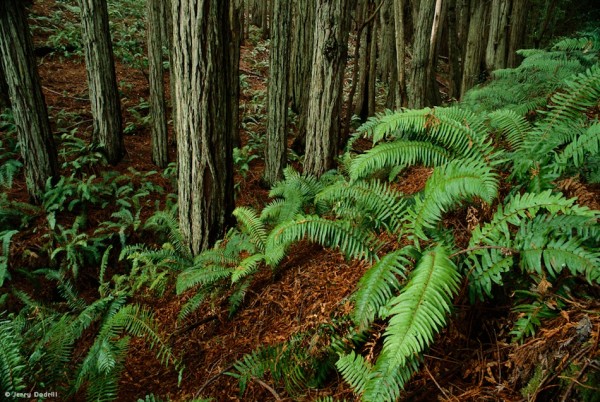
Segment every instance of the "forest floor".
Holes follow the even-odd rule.
[[[332,321],[348,313],[351,307],[348,300],[367,267],[364,263],[346,261],[342,254],[303,241],[294,247],[275,274],[262,273],[256,278],[239,313],[230,319],[226,306],[204,306],[182,323],[176,319],[187,295],[179,296],[170,287],[161,298],[151,294],[136,296],[135,302],[151,307],[177,355],[182,357],[185,368],[179,387],[177,373],[170,367],[161,366],[143,341],[132,341],[119,389],[119,401],[134,401],[152,393],[178,402],[197,397],[211,397],[218,401],[237,401],[314,400],[325,395],[354,401],[351,388],[338,377],[331,378],[325,388],[293,397],[261,380],[251,382],[244,394],[240,395],[237,379],[226,374],[234,362],[261,345],[272,345],[288,339],[293,335]],[[455,309],[451,322],[439,335],[426,355],[420,371],[406,387],[402,400],[421,401],[525,401],[519,390],[543,359],[560,360],[564,367],[582,356],[557,353],[560,348],[567,349],[583,323],[590,326],[597,355],[600,336],[600,316],[585,312],[598,309],[598,301],[566,300],[569,306],[561,316],[543,324],[537,334],[522,346],[511,341],[510,329],[511,315],[509,295],[493,304],[470,304],[464,291],[454,301]],[[91,125],[84,59],[78,56],[67,57],[57,52],[39,58],[39,71],[53,126],[61,119],[73,120],[79,137],[89,141]],[[125,123],[132,127],[125,139],[127,155],[114,169],[127,175],[129,166],[142,173],[157,169],[151,162],[150,131],[130,109],[140,106],[140,99],[148,99],[148,81],[142,70],[117,61],[117,74],[120,85]],[[241,67],[244,78],[241,102],[242,121],[257,121],[256,97],[265,98],[268,60],[268,51],[244,44]],[[260,157],[251,161],[247,172],[236,174],[238,186],[236,204],[262,208],[268,201],[268,192],[261,184],[263,165]],[[402,191],[408,195],[422,190],[431,170],[424,168],[412,168],[398,181]],[[19,233],[12,253],[22,255],[23,251],[36,245],[43,233]],[[247,144],[264,133],[264,123],[252,124],[252,134],[243,128],[242,141]],[[26,201],[24,178],[18,177],[10,194],[11,199]],[[50,16],[54,0],[36,2],[34,14]],[[112,211],[106,210],[90,211],[90,221],[102,222]],[[446,225],[467,225],[465,214],[446,217]],[[28,289],[27,278],[16,276],[10,285]],[[150,179],[172,192],[169,182],[156,175]],[[591,203],[598,203],[598,188],[589,189]],[[544,373],[541,381],[553,383],[552,373]],[[376,328],[373,339],[383,336],[384,327]],[[367,343],[368,353],[376,353],[378,345]],[[172,161],[176,158],[174,141],[170,141]],[[40,47],[45,39],[42,34],[34,39]],[[327,343],[329,339],[313,339],[314,344]],[[43,266],[44,261],[37,261],[34,265]]]

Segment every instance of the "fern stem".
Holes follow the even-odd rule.
[[[453,258],[461,254],[462,254],[485,249],[498,249],[502,250],[503,254],[507,255],[509,254],[513,254],[518,252],[518,250],[503,246],[476,246],[478,247],[473,247],[462,250],[461,250],[450,255],[448,258],[452,259]]]

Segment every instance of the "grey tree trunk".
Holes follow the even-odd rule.
[[[2,63],[0,63],[0,111],[5,108],[10,107],[10,99],[8,85],[2,65]]]
[[[298,133],[291,148],[303,152],[305,147],[306,134],[307,112],[309,97],[309,87],[312,71],[312,61],[313,51],[316,4],[316,0],[296,0],[294,11],[295,20],[292,38],[291,68],[290,73],[290,89],[291,107],[299,116]]]
[[[318,176],[334,167],[334,159],[337,153],[341,118],[341,110],[343,94],[343,80],[348,48],[348,41],[351,13],[354,7],[354,1],[348,0],[323,0],[317,5],[313,59],[313,66],[309,96],[309,101],[307,123],[307,136],[304,172]]]
[[[478,82],[480,74],[482,70],[482,63],[484,59],[485,44],[487,43],[487,38],[485,34],[488,12],[488,3],[484,1],[475,1],[471,6],[471,14],[467,45],[463,66],[463,74],[461,88],[463,94],[474,86]]]
[[[20,0],[2,0],[0,4],[0,61],[5,73],[11,100],[22,156],[24,161],[26,182],[30,199],[35,203],[39,202],[47,180],[56,176],[58,172],[57,153],[53,140],[46,107],[39,77],[26,15],[23,4]]]
[[[274,7],[272,17],[270,51],[270,70],[268,86],[268,117],[265,153],[265,173],[264,180],[270,186],[282,178],[287,159],[287,130],[289,59],[291,24],[291,5],[289,0],[273,0]]]
[[[93,142],[106,156],[109,163],[116,164],[121,160],[125,152],[122,130],[122,120],[120,102],[115,70],[113,53],[109,27],[107,3],[103,0],[80,0],[83,41],[93,122]]]
[[[407,105],[406,76],[406,53],[405,49],[406,45],[406,41],[404,19],[404,14],[405,0],[394,0],[394,18],[396,38],[395,40],[396,52],[397,79],[396,98],[396,107],[399,108]]]
[[[215,241],[223,235],[226,225],[230,222],[234,201],[231,127],[233,119],[230,100],[231,64],[227,52],[230,41],[229,12],[230,1],[226,0],[173,0],[172,5],[174,36],[174,65],[175,91],[174,100],[177,104],[177,116],[178,184],[179,222],[183,238],[190,251],[195,255],[213,245]]]
[[[169,160],[168,155],[168,136],[166,110],[164,94],[163,68],[162,47],[163,43],[168,43],[167,38],[163,36],[161,27],[162,21],[166,18],[163,14],[164,8],[161,7],[162,0],[148,0],[147,5],[147,39],[148,55],[150,96],[149,96],[151,123],[152,162],[161,168],[165,168],[168,164]]]
[[[431,35],[435,12],[436,0],[421,0],[418,15],[418,23],[416,27],[415,32],[413,51],[413,57],[411,65],[412,70],[410,82],[409,81],[408,106],[411,108],[419,109],[434,103],[429,99],[431,83],[431,74],[428,70],[429,62],[429,54],[431,43]]]
[[[490,71],[506,67],[507,55],[507,46],[508,20],[511,4],[511,0],[493,0],[491,8],[489,31],[489,35],[485,57],[487,70]]]
[[[229,53],[230,71],[229,75],[230,83],[230,95],[229,99],[232,118],[230,130],[231,130],[232,146],[240,148],[241,144],[239,113],[240,79],[239,72],[241,45],[243,41],[243,25],[244,11],[243,0],[230,0],[229,17],[231,29],[231,33],[229,39]]]
[[[380,25],[381,29],[379,53],[379,58],[380,62],[378,63],[379,75],[384,84],[387,84],[388,90],[386,101],[386,107],[390,109],[395,108],[396,100],[397,73],[396,62],[395,31],[393,5],[393,1],[387,1],[383,3],[380,13]]]
[[[460,88],[462,77],[462,67],[461,69],[462,53],[461,46],[459,45],[458,30],[459,23],[457,9],[457,0],[449,0],[448,5],[448,37],[449,59],[449,97],[452,99],[459,99],[461,95]]]
[[[513,2],[510,20],[510,30],[508,50],[507,68],[514,68],[520,63],[521,59],[519,55],[515,52],[520,49],[523,45],[526,29],[525,24],[528,11],[528,0],[519,0]]]

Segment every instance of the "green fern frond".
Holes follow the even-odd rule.
[[[532,125],[527,121],[523,115],[509,109],[503,109],[490,113],[488,116],[490,120],[490,126],[504,134],[512,149],[517,149],[522,145],[529,132],[533,129]]]
[[[218,266],[209,266],[205,267],[193,267],[186,270],[178,275],[176,287],[177,294],[180,294],[198,285],[205,285],[212,284],[230,277],[234,272],[233,268]]]
[[[247,292],[250,287],[252,283],[251,278],[246,278],[242,282],[238,282],[237,285],[232,293],[229,297],[229,316],[232,317],[239,309],[245,299]]]
[[[256,254],[245,258],[241,261],[231,274],[231,281],[233,285],[242,279],[247,277],[253,274],[258,270],[259,264],[263,262],[265,258],[263,254]]]
[[[453,262],[448,258],[448,254],[443,246],[438,246],[435,250],[429,251],[420,259],[401,293],[389,303],[389,323],[386,331],[383,349],[372,370],[372,374],[365,386],[364,400],[395,400],[404,384],[404,376],[399,375],[410,362],[414,356],[420,354],[433,340],[434,335],[445,325],[446,316],[450,311],[453,297],[458,291],[461,278]]]
[[[340,357],[336,364],[336,366],[344,379],[352,388],[356,394],[362,394],[371,375],[372,365],[361,355],[351,351],[350,353]]]
[[[247,234],[255,245],[258,251],[264,252],[265,244],[267,236],[267,232],[264,224],[260,219],[256,212],[247,207],[238,207],[233,211],[233,215],[237,218],[238,224],[242,226],[242,231]]]
[[[363,154],[356,157],[352,162],[350,169],[350,176],[352,180],[356,180],[370,176],[383,169],[392,168],[399,166],[404,167],[419,163],[426,166],[439,166],[453,159],[454,155],[450,152],[442,147],[429,142],[399,140],[389,143],[380,144]]]
[[[26,386],[26,374],[27,366],[25,360],[21,354],[21,346],[18,340],[21,337],[16,332],[12,322],[7,320],[2,320],[0,323],[0,392],[7,393],[18,392],[24,390]]]
[[[490,204],[497,195],[498,177],[486,164],[470,160],[456,160],[437,168],[429,179],[422,195],[415,197],[415,205],[408,210],[409,222],[406,227],[419,238],[428,239],[423,230],[423,228],[432,228],[441,220],[443,212],[460,201],[474,197],[478,197]]]
[[[381,307],[387,304],[393,295],[400,287],[400,282],[398,278],[406,278],[407,267],[412,266],[412,263],[406,258],[407,254],[407,250],[403,249],[388,254],[383,257],[363,275],[357,285],[358,290],[353,296],[355,306],[352,314],[353,322],[361,328],[366,328],[372,323]]]
[[[369,220],[374,222],[376,227],[383,226],[391,233],[396,233],[400,230],[405,216],[406,202],[401,198],[402,194],[396,191],[390,186],[378,181],[361,182],[361,181],[350,183],[341,180],[322,190],[315,198],[315,203],[327,203],[331,204],[335,203],[341,206],[334,208],[338,215],[344,217],[343,210],[350,211],[356,216],[360,216],[364,220]],[[354,216],[347,216],[351,219]]]
[[[565,148],[556,158],[556,164],[562,174],[570,160],[577,169],[585,164],[587,154],[597,155],[600,151],[600,124],[597,123],[587,128],[584,134],[575,139],[569,144]]]
[[[503,274],[507,272],[513,267],[514,263],[513,251],[506,247],[506,249],[479,249],[471,253],[465,261],[466,268],[463,270],[468,273],[469,279],[469,295],[472,302],[478,299],[483,301],[485,296],[492,296],[492,288],[494,284],[499,285],[503,285]]]
[[[293,243],[301,240],[306,237],[311,241],[318,243],[326,247],[338,248],[350,259],[365,259],[372,262],[376,257],[376,252],[379,247],[378,243],[371,233],[357,230],[347,221],[332,221],[316,216],[301,216],[292,221],[285,222],[275,227],[269,235],[266,246],[265,259],[270,266],[277,266],[285,256],[285,250]]]

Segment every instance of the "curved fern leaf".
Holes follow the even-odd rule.
[[[242,227],[244,232],[249,236],[253,244],[255,244],[257,248],[260,252],[264,252],[264,250],[267,234],[264,223],[261,221],[256,212],[249,208],[245,207],[238,207],[233,211],[233,215],[237,218],[238,222]]]
[[[342,375],[344,379],[352,388],[356,394],[362,394],[371,374],[372,366],[370,363],[365,360],[363,356],[352,351],[348,354],[340,357],[336,363],[336,366]]]
[[[365,328],[369,326],[375,318],[376,314],[381,307],[388,303],[394,292],[400,288],[400,284],[399,277],[406,279],[406,266],[413,266],[406,257],[407,251],[403,249],[388,254],[383,257],[365,273],[357,284],[358,290],[353,296],[355,306],[352,314],[353,322],[361,328]]]
[[[521,114],[509,109],[504,109],[493,112],[489,114],[490,123],[491,127],[502,132],[505,136],[512,149],[517,149],[522,145],[529,132],[532,131],[532,125]]]
[[[456,160],[436,169],[427,182],[425,189],[422,195],[415,197],[415,205],[407,211],[411,221],[406,225],[416,236],[422,239],[428,239],[422,228],[433,228],[435,224],[441,220],[443,212],[451,206],[465,199],[472,197],[478,197],[490,204],[497,195],[497,189],[498,185],[497,176],[486,164],[476,161]]]
[[[398,140],[396,142],[381,144],[354,159],[350,167],[350,176],[352,180],[356,180],[370,176],[380,170],[400,166],[409,166],[418,163],[428,166],[439,166],[453,159],[453,154],[442,147],[429,142]]]
[[[277,266],[284,257],[286,249],[293,243],[301,240],[306,237],[311,241],[318,243],[326,247],[338,248],[350,259],[365,259],[372,262],[376,257],[376,250],[380,247],[372,234],[355,228],[347,221],[332,221],[316,216],[301,216],[292,221],[285,222],[275,227],[269,235],[266,246],[265,259],[270,266]]]
[[[436,332],[445,325],[446,315],[450,312],[451,300],[458,291],[461,278],[443,246],[439,246],[434,250],[425,253],[411,274],[409,281],[398,296],[391,301],[389,313],[390,317],[389,324],[385,334],[384,346],[365,388],[363,399],[369,401],[395,400],[404,384],[398,381],[399,371],[410,363],[412,357],[419,354],[431,343]]]

